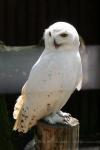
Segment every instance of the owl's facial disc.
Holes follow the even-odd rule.
[[[60,47],[61,45],[62,44],[58,44],[54,38],[54,46],[56,49]]]

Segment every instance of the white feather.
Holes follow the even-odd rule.
[[[75,28],[71,25],[67,23],[62,22],[58,22],[47,28],[44,35],[45,43],[45,47],[44,51],[37,62],[36,63],[33,67],[30,73],[29,77],[20,97],[19,97],[15,106],[14,113],[14,119],[16,119],[16,124],[15,122],[14,130],[18,130],[20,132],[27,132],[32,126],[36,125],[37,121],[40,119],[58,111],[63,107],[68,100],[71,95],[77,87],[79,90],[79,85],[82,78],[82,69],[81,60],[79,52],[79,37],[77,32]],[[62,34],[66,34],[65,37],[62,36]],[[17,110],[16,108],[18,108],[18,112]]]

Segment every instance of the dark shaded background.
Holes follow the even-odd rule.
[[[99,1],[95,0],[43,0],[0,0],[0,40],[3,40],[6,44],[11,45],[24,45],[37,44],[40,39],[41,39],[44,29],[56,21],[66,21],[73,24],[77,29],[81,36],[85,39],[87,45],[88,44],[98,44],[100,43],[99,36],[100,28],[99,30],[100,25],[99,20]]]
[[[43,34],[45,28],[51,24],[57,21],[65,21],[73,24],[76,28],[85,41],[86,45],[100,45],[99,35],[100,31],[99,26],[100,28],[99,17],[99,2],[96,0],[41,0],[0,0],[0,40],[5,42],[5,44],[10,45],[25,45],[38,44]],[[99,125],[100,115],[99,116],[100,111],[99,109],[100,103],[99,98],[100,100],[100,90],[95,89],[93,90],[83,90],[80,92],[75,92],[70,99],[66,105],[63,109],[71,113],[75,117],[79,119],[80,123],[80,140],[84,141],[81,145],[84,143],[88,145],[89,144],[100,144],[100,143],[96,142],[100,139],[100,129]],[[25,135],[20,135],[16,133],[10,131],[10,135],[13,144],[16,149],[20,149],[22,150],[25,145],[33,136],[33,132]],[[7,95],[6,92],[3,96],[6,102],[7,106],[8,114],[8,118],[10,130],[12,130],[12,128],[14,121],[12,118],[12,114],[13,108],[15,101],[19,94],[18,93]]]

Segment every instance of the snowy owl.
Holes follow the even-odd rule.
[[[60,110],[66,103],[71,95],[74,91],[76,89],[80,90],[81,89],[82,81],[82,67],[81,60],[79,52],[79,47],[80,43],[79,40],[79,36],[76,30],[71,24],[64,22],[56,22],[45,30],[44,34],[45,48],[42,54],[38,60],[32,68],[29,76],[28,79],[22,89],[21,94],[18,98],[14,108],[13,116],[16,121],[13,129],[25,133],[33,126],[37,124],[38,120],[45,118],[45,120],[53,124],[54,123],[64,123],[64,115],[66,118],[67,114],[68,113],[64,113]]]

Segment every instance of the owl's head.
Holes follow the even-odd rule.
[[[64,22],[56,22],[45,30],[44,34],[45,48],[48,49],[59,49],[66,48],[70,48],[74,47],[79,48],[79,44],[80,44],[79,40],[79,36],[76,30],[71,24]]]

